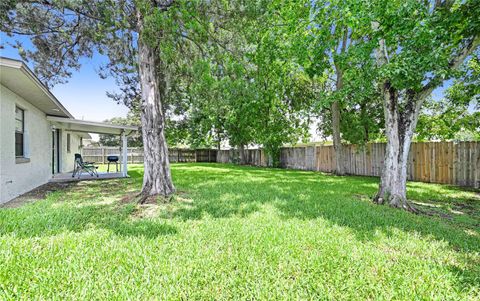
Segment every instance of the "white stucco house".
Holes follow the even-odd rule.
[[[58,174],[70,172],[74,169],[74,153],[81,153],[83,139],[91,138],[89,133],[116,134],[123,136],[122,154],[122,175],[127,177],[126,146],[126,136],[137,130],[137,127],[113,125],[75,119],[52,93],[48,90],[25,64],[21,61],[0,57],[0,204],[8,201],[38,186],[46,183]]]

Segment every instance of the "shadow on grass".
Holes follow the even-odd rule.
[[[468,262],[468,251],[480,252],[480,240],[478,235],[469,235],[463,227],[439,218],[415,215],[385,206],[378,206],[371,203],[370,198],[377,191],[378,179],[370,177],[339,177],[313,172],[247,167],[219,164],[173,164],[172,173],[177,190],[185,191],[178,197],[189,198],[188,202],[178,202],[170,204],[177,207],[169,213],[168,218],[176,218],[184,220],[198,220],[208,215],[214,218],[227,218],[233,216],[245,217],[264,209],[266,205],[277,210],[281,218],[306,220],[321,218],[339,226],[348,227],[360,241],[371,241],[376,239],[378,230],[392,237],[400,230],[448,242],[454,250],[462,251]],[[99,181],[84,183],[80,182],[64,191],[55,192],[46,200],[17,209],[0,209],[0,235],[11,234],[20,237],[39,237],[55,235],[67,231],[80,232],[93,228],[105,229],[116,235],[127,237],[145,237],[150,239],[177,233],[177,229],[162,218],[151,220],[134,220],[130,218],[135,209],[134,205],[118,205],[118,201],[127,193],[140,190],[142,174],[141,166],[129,170],[130,179]],[[417,200],[447,203],[473,203],[477,209],[480,199],[460,188],[419,183],[409,183],[409,196]],[[450,266],[451,272],[458,276],[459,286],[475,286],[479,272],[478,264],[474,263],[464,268]]]
[[[339,177],[313,172],[233,166],[210,164],[198,165],[194,167],[178,166],[174,170],[177,186],[190,192],[193,201],[189,206],[178,208],[171,217],[185,219],[200,219],[206,214],[214,218],[224,218],[232,216],[246,216],[256,212],[268,205],[276,209],[282,218],[289,219],[295,218],[304,220],[322,218],[340,226],[351,228],[359,241],[372,241],[378,238],[378,230],[388,236],[396,236],[399,230],[412,233],[418,233],[436,240],[446,241],[454,250],[461,251],[466,261],[471,263],[462,268],[452,265],[447,268],[457,276],[458,285],[460,289],[477,286],[480,264],[471,262],[466,254],[480,251],[480,237],[467,234],[466,229],[454,223],[450,223],[443,219],[420,215],[416,215],[386,206],[379,206],[372,203],[371,198],[376,192],[378,185],[378,178],[353,176],[347,177]],[[437,202],[474,203],[480,206],[480,198],[474,199],[461,188],[420,183],[409,183],[409,196],[422,201],[436,200]]]
[[[194,201],[191,205],[179,208],[171,216],[183,219],[200,219],[206,214],[216,218],[223,218],[235,215],[244,216],[251,214],[261,209],[263,205],[270,205],[277,209],[282,217],[287,219],[291,218],[306,219],[324,218],[338,225],[351,228],[360,240],[373,240],[378,229],[390,236],[395,229],[411,232],[416,232],[441,240],[447,241],[456,249],[480,251],[480,240],[478,235],[470,235],[461,227],[440,218],[412,214],[385,206],[374,205],[370,200],[376,191],[379,179],[368,177],[340,177],[311,172],[276,169],[268,169],[229,165],[207,164],[196,164],[190,167],[178,164],[174,170],[174,177],[178,179],[178,186],[191,192]],[[436,200],[443,202],[460,202],[480,204],[480,199],[472,199],[472,194],[456,193],[465,191],[456,187],[418,183],[410,183],[410,195],[421,201]],[[454,195],[454,200],[449,198],[448,193]]]
[[[158,220],[131,220],[131,215],[136,207],[132,204],[120,206],[116,203],[126,191],[118,188],[126,184],[121,180],[109,181],[109,185],[118,189],[109,189],[101,184],[92,182],[87,184],[79,182],[62,191],[53,192],[47,199],[19,208],[0,210],[0,235],[7,234],[13,234],[20,237],[42,237],[55,235],[69,231],[78,233],[92,228],[105,229],[116,235],[128,237],[132,236],[143,237],[151,239],[164,235],[169,235],[177,233],[176,228]]]

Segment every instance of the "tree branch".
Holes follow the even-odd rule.
[[[168,0],[166,1],[154,0],[155,4],[160,10],[165,11],[169,9],[174,3],[176,1],[172,0]]]
[[[480,36],[478,35],[468,41],[466,45],[458,51],[456,55],[453,56],[448,64],[450,70],[454,70],[458,68],[465,60],[480,44]],[[433,78],[426,84],[422,88],[418,94],[418,98],[425,98],[436,88],[441,84],[444,79],[442,75],[438,75]]]

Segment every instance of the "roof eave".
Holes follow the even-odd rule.
[[[98,130],[100,129],[111,129],[117,133],[125,131],[129,133],[126,134],[128,135],[135,131],[139,131],[139,127],[134,126],[120,125],[109,124],[100,122],[88,121],[82,120],[72,119],[61,117],[51,116],[47,116],[47,121],[55,122],[59,124],[71,125],[78,126],[72,131],[79,131],[95,133],[102,133],[104,134],[109,132],[105,130]],[[97,130],[91,130],[96,127]],[[70,128],[73,126],[69,126]],[[84,126],[84,128],[80,127]]]
[[[44,93],[45,93],[48,97],[58,108],[60,110],[71,119],[74,119],[74,117],[60,102],[50,91],[38,78],[23,61],[2,57],[0,57],[0,64],[5,66],[18,69],[22,72]]]

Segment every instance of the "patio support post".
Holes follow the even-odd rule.
[[[122,173],[123,177],[127,177],[127,159],[128,161],[127,152],[127,137],[124,130],[123,130],[121,135],[122,139]]]

